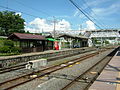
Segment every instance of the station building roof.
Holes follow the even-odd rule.
[[[21,40],[45,40],[45,37],[40,35],[27,34],[23,33],[15,33],[11,34],[8,38],[8,39],[12,39],[16,37],[17,38]]]
[[[87,37],[79,35],[78,36],[74,35],[62,34],[57,37],[65,37],[72,38],[85,39],[89,39]]]

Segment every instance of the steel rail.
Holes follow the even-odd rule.
[[[0,74],[12,71],[20,69],[25,68],[25,65],[27,64],[20,64],[22,65],[18,65],[10,67],[0,69]]]
[[[116,49],[105,57],[106,58],[103,58],[105,62],[106,63],[102,64],[104,66],[99,68],[102,68],[98,71],[98,75],[96,75],[92,78],[91,83],[87,83],[89,84],[84,88],[84,90],[88,90],[88,89],[91,85],[97,78],[99,75],[110,61],[116,53],[117,52],[119,48]]]
[[[94,69],[97,65],[102,63],[103,64],[102,61],[103,62],[106,58],[110,59],[105,63],[105,66],[104,64],[102,68],[102,66],[101,64],[102,69],[98,72],[97,73],[97,74],[93,79],[86,87],[84,90],[88,90],[88,88],[90,85],[91,82],[92,84],[95,79],[96,77],[97,79],[97,76],[101,73],[99,72],[103,72],[102,71],[107,64],[111,59],[114,54],[115,54],[116,50],[113,51],[102,59],[96,63],[83,73],[77,77],[75,79],[71,80],[72,81],[60,90],[67,90],[78,81],[87,73],[91,71],[93,70],[91,69]],[[112,57],[110,57],[110,56],[111,56]],[[109,57],[109,58],[108,58],[108,57]]]
[[[82,57],[75,59],[69,62],[74,62],[72,63],[68,63],[69,61],[68,62],[53,66],[46,68],[42,70],[37,71],[24,75],[21,76],[16,78],[5,81],[1,83],[0,84],[0,89],[1,87],[5,90],[7,90],[18,86],[25,83],[33,80],[37,78],[42,77],[56,71],[64,68],[70,66],[68,65],[73,65],[77,62],[79,62],[83,60],[87,59],[96,55],[100,53],[99,52],[102,52],[106,50],[101,50],[103,51],[99,51],[95,53],[90,54],[82,56]],[[30,76],[33,75],[37,75],[37,77],[31,78]],[[62,64],[66,64],[66,66],[61,66]]]
[[[81,52],[73,53],[62,55],[57,56],[48,58],[48,62],[52,61],[56,59],[58,59],[56,60],[60,59],[71,56],[77,55],[81,53],[86,53],[87,52],[94,51],[94,49],[90,50],[82,50]],[[1,74],[12,71],[20,69],[25,68],[25,65],[28,63],[24,63],[24,64],[12,66],[11,67],[3,68],[0,69],[0,74]]]

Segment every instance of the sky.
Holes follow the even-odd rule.
[[[100,29],[115,28],[120,28],[120,0],[72,0],[81,8],[91,16],[94,23],[92,22],[87,18],[68,0],[0,0],[0,11],[8,10],[13,11],[17,12],[15,13],[21,15],[25,20],[25,30],[27,31],[34,32],[38,33],[44,31],[48,32],[49,31],[53,31],[54,27],[54,19],[55,21],[55,29],[58,30],[81,30],[88,29],[86,30]],[[3,6],[6,7],[8,8],[3,8]],[[97,26],[95,25],[96,23],[97,25]],[[97,27],[98,26],[100,27]]]

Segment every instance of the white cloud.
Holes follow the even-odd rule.
[[[119,4],[114,4],[106,8],[94,8],[92,9],[95,13],[96,14],[99,16],[106,16],[117,13],[119,12],[120,6]]]
[[[36,18],[28,24],[26,26],[25,30],[28,31],[35,33],[33,32],[38,33],[39,33],[43,31],[46,32],[53,31],[54,27],[54,25],[53,21],[48,21],[45,19]],[[57,22],[56,21],[55,28],[57,30],[70,30],[71,28],[71,26],[69,22],[63,19],[61,20]]]
[[[22,13],[20,12],[16,12],[15,15],[18,15],[18,13],[21,17]]]
[[[90,21],[86,21],[88,31],[89,30],[95,30],[96,29],[94,23],[93,22],[89,20]]]
[[[110,0],[89,0],[89,2],[86,2],[88,6],[93,6],[93,7],[101,5],[108,2],[108,1],[112,1]],[[83,8],[87,8],[86,4],[82,5],[85,7]]]
[[[24,21],[25,27],[27,25],[26,21],[25,23]]]
[[[112,1],[110,0],[90,0],[86,1],[86,3],[82,5],[82,9],[86,11],[87,9],[87,11],[92,17],[96,17],[96,19],[98,15],[100,19],[104,18],[105,19],[107,18],[104,16],[108,16],[116,13],[119,13],[120,9],[120,4],[119,6],[120,2],[120,1],[114,1],[113,3],[109,3]],[[77,9],[76,12],[75,11],[74,16],[78,16],[78,14],[80,18],[85,18],[85,16],[84,15],[80,15],[80,12],[79,14]],[[103,7],[103,4],[104,6],[107,2],[107,5]],[[92,10],[89,10],[90,9]]]
[[[70,30],[71,28],[71,26],[69,22],[63,19],[57,23],[56,26],[56,30]]]
[[[111,0],[88,0],[90,1],[85,1],[86,3],[81,6],[79,5],[83,10],[86,10],[87,8],[92,9],[92,7],[97,7]],[[74,15],[73,13],[74,18],[75,16],[79,16],[81,18],[85,18],[85,16],[83,14],[81,15],[78,9],[76,9]],[[90,12],[91,12],[91,11],[90,10]]]
[[[92,10],[90,14],[91,16],[95,17],[97,15],[98,16],[106,18],[104,16],[108,16],[112,14],[119,13],[119,10],[120,10],[120,5],[119,4],[120,4],[120,1],[115,1],[113,3],[110,3],[111,2],[111,0],[96,0],[96,1],[95,0],[87,3],[89,7],[91,7]],[[88,8],[87,5],[85,4],[83,6],[85,10],[87,8]],[[94,13],[92,13],[92,11],[93,11]],[[93,14],[95,13],[96,15]],[[107,3],[107,5],[105,5]],[[102,5],[103,5],[103,6]],[[104,5],[105,5],[105,6]],[[104,6],[104,7],[103,6]]]

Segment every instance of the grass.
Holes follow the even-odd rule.
[[[21,53],[0,53],[0,56],[10,56],[15,55],[19,55]]]

